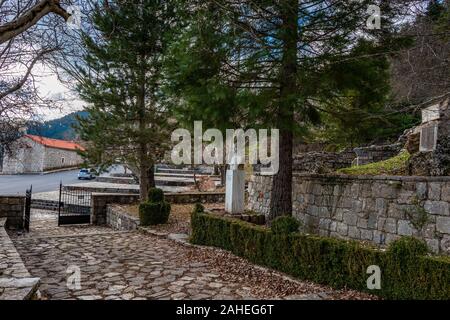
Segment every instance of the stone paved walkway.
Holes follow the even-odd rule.
[[[105,227],[84,226],[56,227],[55,214],[40,212],[32,216],[32,231],[26,235],[9,234],[13,241],[31,275],[42,279],[40,289],[43,299],[239,299],[268,299],[272,298],[327,299],[369,298],[351,291],[338,291],[306,282],[293,281],[280,274],[254,266],[237,257],[218,249],[187,247],[169,240],[139,232],[115,232]],[[67,273],[68,268],[79,267],[81,272],[81,289],[72,291],[67,285],[67,280],[71,273]]]

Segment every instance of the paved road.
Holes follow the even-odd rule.
[[[33,187],[33,193],[46,192],[59,190],[59,185],[61,181],[64,185],[81,183],[85,183],[87,181],[77,179],[78,170],[70,170],[72,171],[67,171],[38,175],[40,174],[14,175],[0,175],[0,195],[9,194],[7,195],[16,194],[24,194],[26,190],[31,184]],[[112,173],[123,172],[123,167],[119,165],[115,165],[110,168],[108,172],[103,173],[102,176],[107,176]]]
[[[33,193],[38,192],[44,192],[58,190],[60,182],[64,184],[72,184],[81,182],[77,178],[78,170],[67,171],[47,174],[43,175],[0,175],[0,195],[5,194],[24,194],[26,189],[31,185],[33,186]]]

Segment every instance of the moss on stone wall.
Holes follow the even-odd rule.
[[[338,173],[346,174],[351,175],[400,175],[406,173],[406,168],[410,155],[405,149],[396,156],[386,160],[365,165],[358,166],[354,166],[337,170]]]

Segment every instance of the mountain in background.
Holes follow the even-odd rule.
[[[76,116],[87,117],[88,113],[87,111],[77,111],[79,112],[74,112],[63,117],[41,123],[33,123],[28,126],[27,133],[41,136],[49,138],[67,140],[74,140],[78,137],[72,126],[77,123]]]

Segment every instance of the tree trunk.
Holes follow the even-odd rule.
[[[140,199],[142,203],[148,199],[148,191],[150,187],[149,180],[149,168],[147,164],[146,157],[146,146],[145,144],[141,144],[139,152],[140,161],[139,172],[139,179],[140,195]]]
[[[270,221],[279,216],[284,215],[292,215],[292,158],[293,136],[292,132],[289,130],[281,130],[280,135],[280,141],[279,158],[280,164],[278,173],[273,176],[270,209],[269,219]]]
[[[296,95],[297,87],[296,79],[297,73],[297,55],[298,33],[298,0],[290,0],[285,2],[281,10],[283,22],[281,29],[281,36],[283,40],[283,54],[279,80],[280,84],[280,97],[279,108],[277,114],[277,125],[280,130],[279,153],[279,172],[273,177],[269,219],[270,221],[279,216],[292,214],[292,165],[293,133],[292,133],[294,118],[293,116],[294,112],[295,101],[292,97]]]
[[[154,169],[154,165],[151,165],[147,172],[147,179],[149,188],[155,188],[156,186],[155,176]]]

